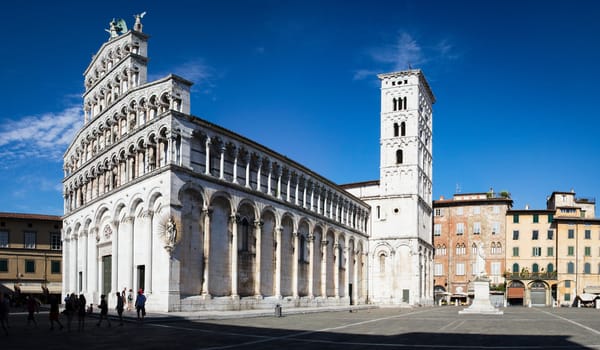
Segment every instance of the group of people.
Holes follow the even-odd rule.
[[[65,307],[62,313],[66,318],[67,322],[66,327],[70,332],[73,319],[77,316],[78,331],[83,331],[85,327],[85,319],[87,314],[93,313],[93,303],[87,307],[87,301],[83,294],[77,295],[73,293],[66,296],[64,300]],[[135,301],[135,306],[133,303],[133,292],[130,288],[128,296],[126,293],[126,288],[121,292],[116,292],[116,309],[119,319],[119,325],[123,326],[123,313],[126,307],[128,311],[132,311],[134,306],[137,313],[137,317],[138,321],[143,321],[146,313],[145,309],[146,299],[142,289],[139,290]],[[55,322],[62,330],[64,327],[60,320],[60,305],[57,297],[52,294],[49,298],[49,312],[50,330],[54,330]],[[9,299],[0,292],[0,324],[5,334],[8,335],[8,317],[10,309]],[[28,295],[26,303],[26,308],[28,313],[27,322],[27,328],[32,322],[37,329],[38,325],[34,315],[39,312],[39,303],[32,295]],[[100,327],[104,319],[111,328],[111,323],[108,317],[108,305],[106,295],[102,294],[100,298],[100,302],[97,307],[100,309],[99,318],[95,326]]]

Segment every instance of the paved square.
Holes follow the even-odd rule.
[[[553,309],[547,308],[527,308],[515,307],[504,309],[505,314],[500,316],[470,315],[458,315],[460,308],[450,307],[429,307],[413,309],[400,309],[392,308],[361,310],[357,312],[329,312],[287,315],[281,318],[265,317],[197,321],[173,317],[165,318],[151,317],[142,325],[132,321],[119,328],[113,319],[112,327],[95,327],[96,318],[88,318],[85,332],[77,332],[76,319],[71,333],[64,331],[48,331],[47,314],[38,314],[39,327],[26,329],[26,314],[11,314],[9,336],[0,335],[3,349],[27,349],[32,348],[55,349],[100,349],[117,348],[140,349],[298,349],[379,349],[383,348],[420,349],[600,349],[600,310],[568,308]]]

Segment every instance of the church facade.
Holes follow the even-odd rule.
[[[402,113],[381,112],[387,123],[382,129],[382,161],[383,180],[376,186],[338,185],[280,154],[231,131],[190,114],[190,81],[173,74],[155,81],[147,81],[147,35],[142,32],[141,16],[137,16],[134,28],[127,32],[122,22],[111,22],[110,39],[103,44],[84,73],[84,124],[64,154],[63,293],[83,293],[90,302],[97,303],[104,293],[113,304],[116,291],[143,289],[148,299],[147,308],[154,311],[231,310],[272,307],[276,304],[293,307],[358,304],[371,302],[416,304],[430,302],[433,289],[429,281],[431,228],[431,107],[433,97],[421,72],[417,70],[381,76],[383,84],[392,84],[391,76],[402,75],[412,82],[400,88],[382,89],[382,106],[393,100],[394,106],[411,106]],[[386,224],[372,219],[376,205],[399,208],[402,214]],[[381,266],[380,255],[386,256],[385,271],[378,270],[374,279],[373,262]],[[405,299],[389,291],[409,289]],[[394,134],[410,132],[410,136],[387,136],[391,124]],[[406,162],[396,163],[399,146]],[[384,294],[376,291],[383,285],[390,286]],[[419,139],[416,131],[426,131]]]

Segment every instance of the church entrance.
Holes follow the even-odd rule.
[[[109,296],[111,291],[112,265],[112,255],[102,256],[102,294]]]

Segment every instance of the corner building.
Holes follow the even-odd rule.
[[[134,30],[123,32],[113,31],[110,40],[103,44],[85,72],[84,125],[75,136],[64,156],[64,190],[63,245],[64,263],[63,293],[84,293],[90,302],[97,303],[102,293],[108,295],[110,304],[114,303],[114,293],[125,289],[143,289],[148,298],[147,309],[154,311],[233,310],[272,307],[276,304],[292,307],[359,304],[369,302],[369,244],[371,208],[368,203],[316,173],[276,152],[231,131],[190,115],[190,82],[175,75],[147,82],[147,40],[138,17]],[[401,270],[408,263],[418,263],[414,258],[396,267]]]

